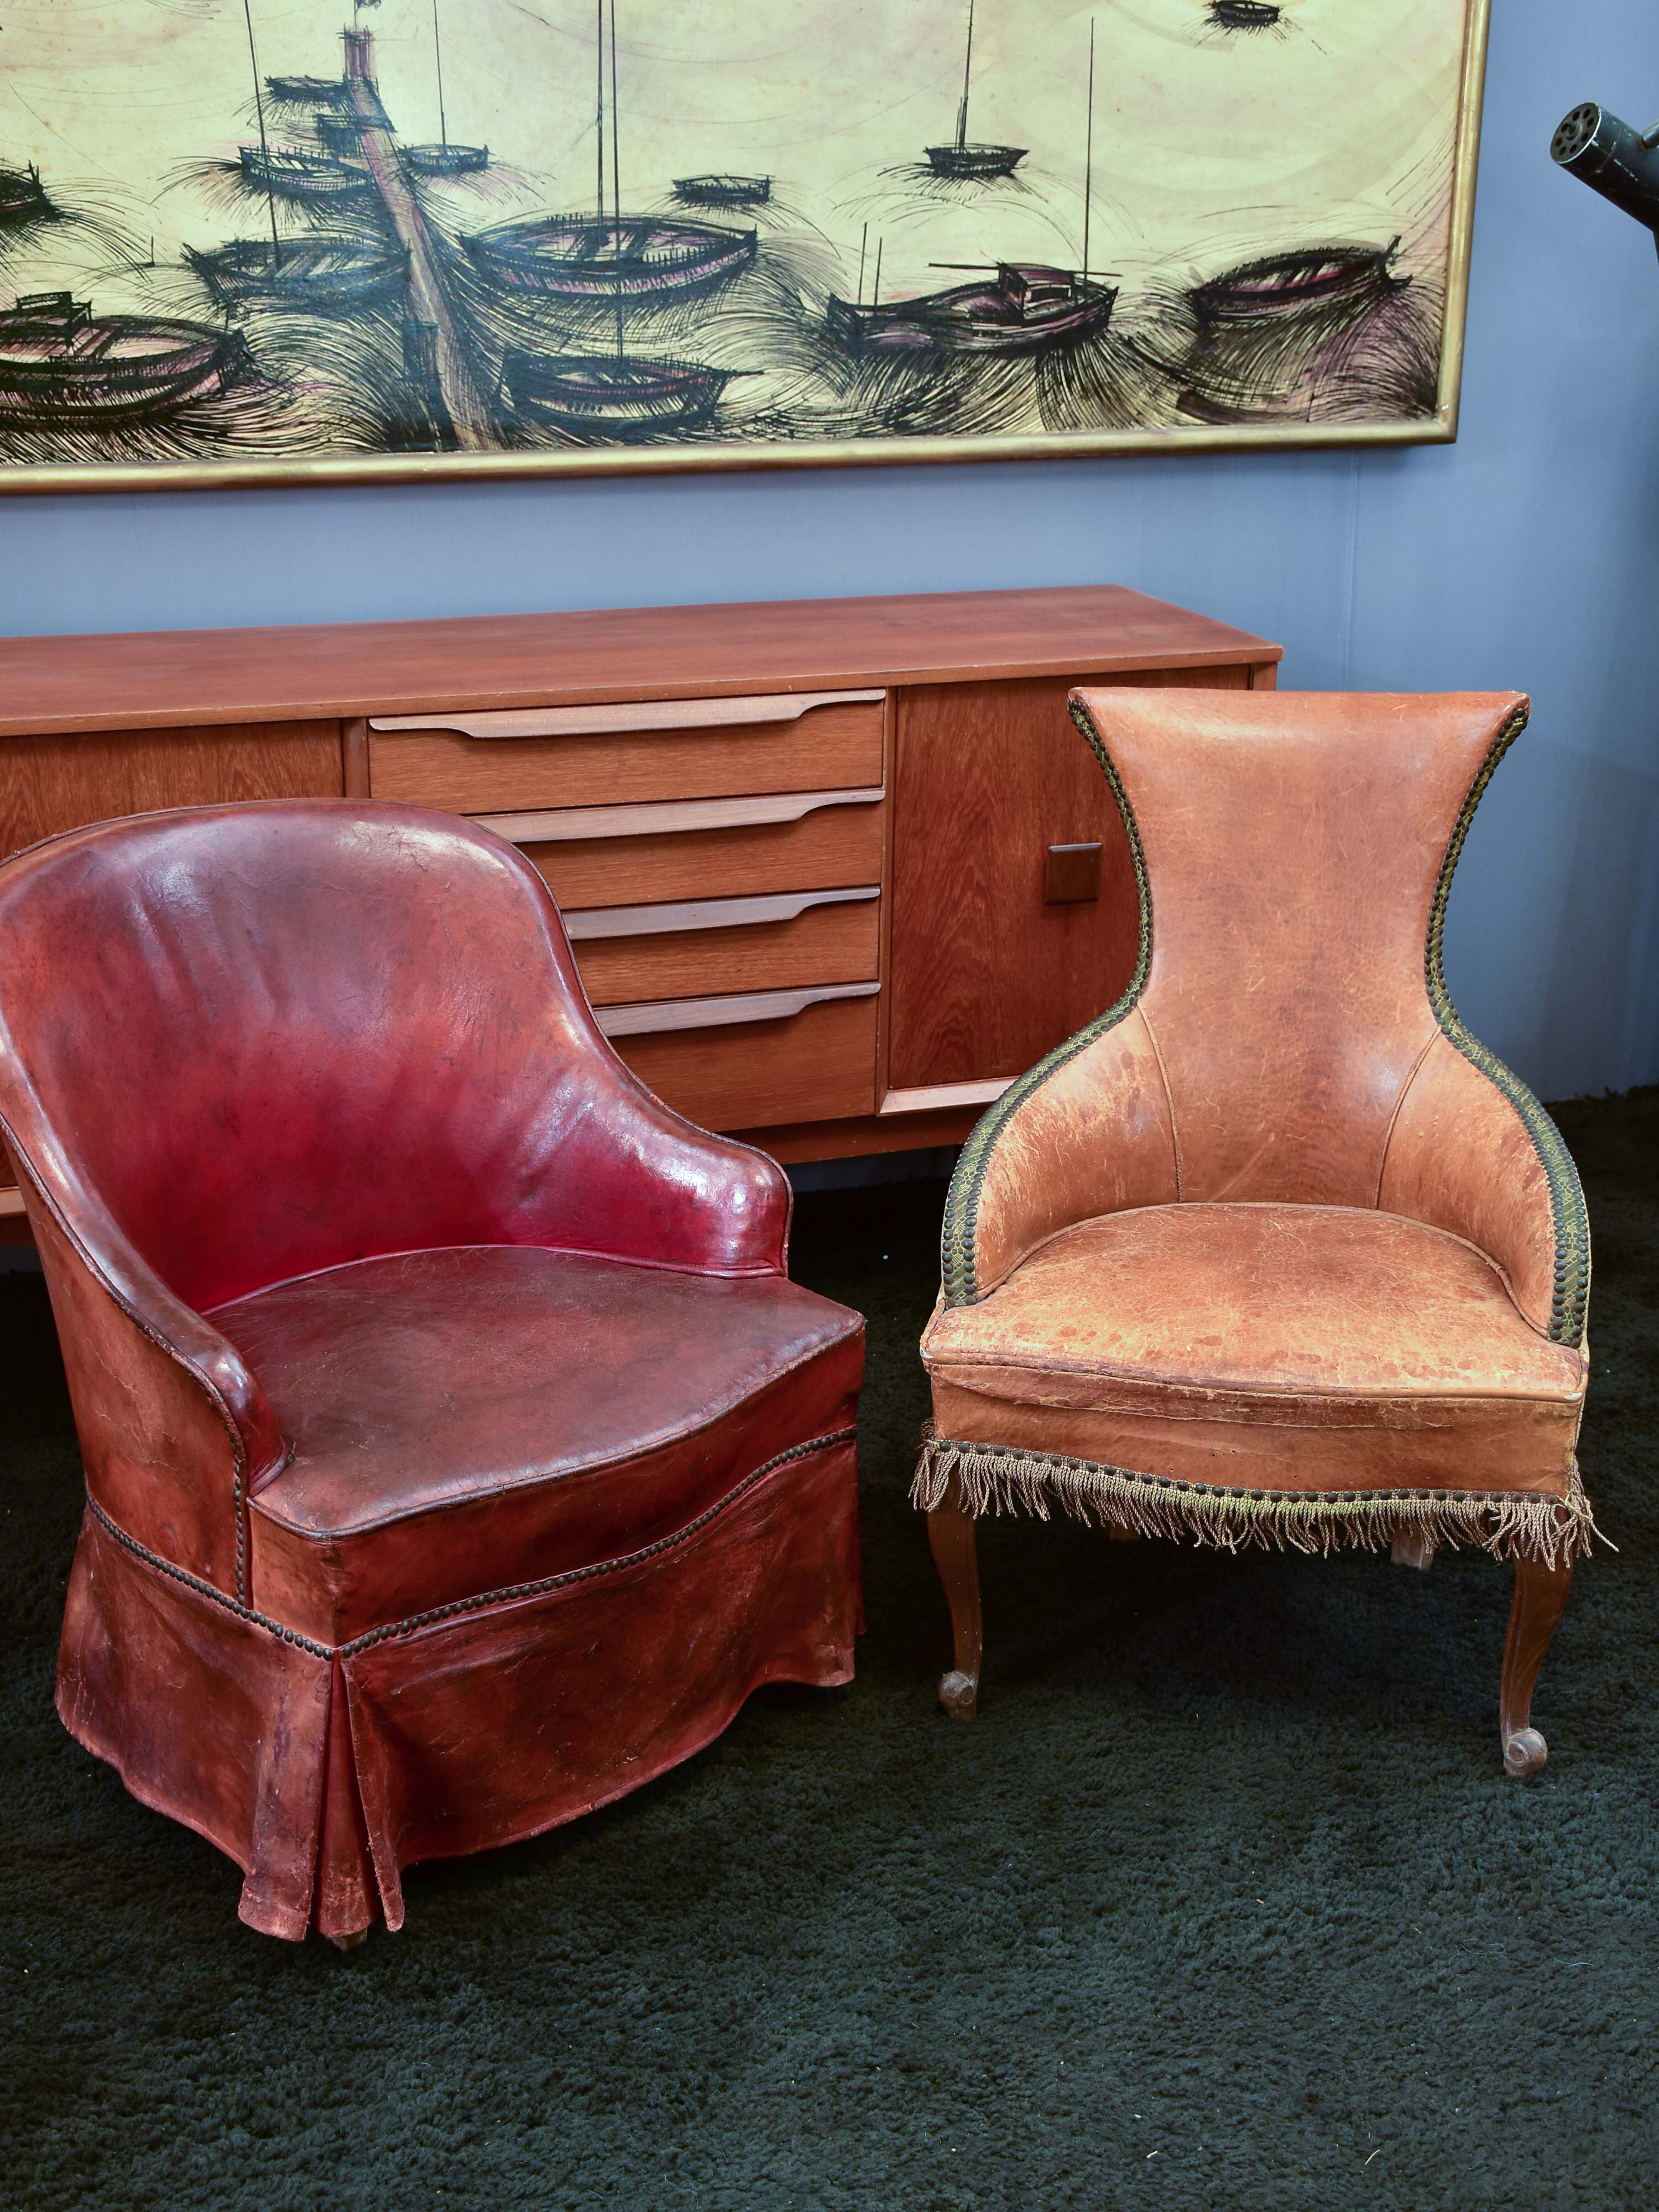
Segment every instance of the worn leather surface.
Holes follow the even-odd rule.
[[[1095,1215],[1123,1208],[1173,1203],[1178,1198],[1172,1118],[1168,1092],[1148,1027],[1137,1007],[1057,1069],[1017,1107],[991,1153],[978,1206],[975,1271],[980,1290],[991,1290],[1017,1266],[1024,1254],[1057,1231]]]
[[[362,1261],[275,1287],[217,1310],[213,1318],[258,1371],[291,1449],[288,1463],[256,1491],[252,1519],[252,1602],[323,1642],[339,1642],[422,1608],[605,1559],[674,1531],[723,1493],[733,1467],[765,1459],[775,1437],[811,1436],[849,1425],[863,1358],[859,1317],[780,1278],[715,1279],[534,1248],[469,1247]]]
[[[478,1243],[542,1243],[714,1272],[776,1272],[787,1227],[787,1179],[757,1152],[692,1129],[636,1083],[594,1025],[551,896],[514,848],[458,818],[392,805],[293,802],[131,817],[48,842],[9,863],[0,882],[6,965],[1,1009],[44,1131],[75,1133],[71,1157],[47,1165],[97,1198],[117,1232],[185,1305],[202,1312],[276,1281],[385,1252]],[[91,1018],[92,1008],[142,1010],[143,1020]]]
[[[0,867],[0,1134],[15,1153],[58,1316],[94,1505],[83,1534],[65,1620],[59,1707],[79,1739],[117,1765],[137,1795],[208,1833],[248,1870],[243,1917],[275,1933],[346,1932],[396,1905],[398,1866],[428,1848],[463,1850],[570,1817],[706,1742],[760,1680],[844,1680],[859,1616],[851,1422],[862,1353],[859,1318],[787,1282],[787,1178],[758,1152],[690,1127],[638,1085],[596,1029],[546,886],[514,849],[466,823],[408,806],[294,802],[132,817],[55,839]],[[471,1656],[408,1622],[440,1613]],[[568,1573],[580,1578],[530,1598],[489,1596]]]
[[[1151,955],[1135,1004],[1015,1103],[987,1150],[969,1218],[974,1303],[942,1309],[923,1340],[939,1433],[1191,1480],[1265,1488],[1565,1487],[1585,1382],[1583,1348],[1549,1342],[1559,1240],[1545,1164],[1515,1103],[1446,1036],[1428,992],[1425,950],[1437,887],[1462,805],[1519,697],[1109,690],[1078,693],[1121,779],[1145,858]]]
[[[1502,1258],[1510,1289],[1520,1310],[1540,1330],[1550,1327],[1557,1242],[1545,1167],[1519,1117],[1492,1082],[1443,1036],[1437,1034],[1414,1071],[1394,1119],[1377,1193],[1380,1206],[1437,1225]]]
[[[1439,1031],[1425,984],[1424,952],[1431,902],[1454,823],[1478,770],[1519,697],[1187,692],[1173,703],[1114,690],[1080,694],[1115,763],[1136,817],[1152,901],[1152,959],[1139,1009],[1156,1041],[1172,1103],[1178,1194],[1183,1200],[1270,1200],[1375,1206],[1394,1112],[1419,1057]]]
[[[1565,1490],[1584,1389],[1583,1353],[1547,1341],[1521,1316],[1492,1262],[1447,1232],[1376,1210],[1256,1203],[1160,1206],[1106,1217],[1066,1231],[1040,1249],[987,1301],[936,1312],[924,1342],[940,1434],[1047,1450],[1180,1480],[1279,1488],[1359,1489],[1393,1486]]]
[[[833,1685],[851,1680],[860,1620],[856,1468],[851,1440],[790,1462],[676,1545],[592,1577],[434,1621],[369,1646],[325,1657],[237,1617],[125,1551],[88,1515],[72,1573],[58,1667],[58,1711],[76,1740],[116,1767],[133,1795],[204,1834],[245,1870],[240,1918],[276,1937],[352,1934],[381,1916],[395,1929],[404,1917],[399,1871],[417,1860],[488,1849],[570,1820],[642,1785],[712,1741],[763,1682]]]

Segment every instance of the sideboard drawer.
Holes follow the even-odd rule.
[[[573,910],[564,915],[589,999],[597,1006],[688,997],[768,991],[792,987],[875,980],[879,957],[879,887],[872,884],[853,889]]]
[[[709,1128],[745,1128],[872,1113],[875,1103],[878,998],[874,984],[841,986],[838,995],[818,998],[787,992],[735,998],[683,1000],[659,1006],[611,1008],[599,1017],[621,1056],[649,1088],[688,1120]],[[640,1018],[696,1025],[630,1030],[626,1024]],[[708,1022],[708,1016],[746,1012],[763,1018]]]
[[[775,794],[738,800],[700,800],[643,806],[573,809],[479,817],[486,825],[520,846],[565,908],[859,885],[879,881],[883,872],[884,793],[879,784],[848,790]]]
[[[664,702],[654,704],[371,719],[368,741],[370,790],[375,798],[409,800],[459,812],[592,805],[877,784],[882,780],[884,692],[848,692]]]

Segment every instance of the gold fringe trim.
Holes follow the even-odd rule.
[[[953,1501],[970,1515],[1023,1511],[1047,1520],[1053,1504],[1085,1522],[1236,1552],[1255,1546],[1323,1554],[1345,1547],[1384,1551],[1402,1533],[1426,1538],[1431,1547],[1474,1546],[1502,1560],[1524,1559],[1559,1569],[1590,1553],[1592,1537],[1606,1544],[1582,1489],[1576,1460],[1566,1496],[1428,1490],[1308,1492],[1228,1489],[1143,1474],[1085,1461],[939,1437],[926,1425],[910,1498],[923,1511]]]

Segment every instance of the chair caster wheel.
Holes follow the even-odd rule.
[[[939,1701],[949,1717],[958,1721],[976,1718],[977,1682],[975,1679],[957,1670],[951,1670],[941,1678],[938,1692]]]

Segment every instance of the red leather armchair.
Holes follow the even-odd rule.
[[[58,1705],[66,1726],[143,1800],[201,1832],[246,1869],[240,1917],[273,1936],[356,1941],[375,1917],[402,1923],[401,1867],[529,1836],[634,1789],[709,1741],[762,1681],[846,1682],[860,1620],[854,1420],[863,1356],[860,1319],[787,1280],[787,1182],[771,1161],[680,1121],[628,1073],[592,1019],[552,899],[519,854],[472,825],[407,806],[285,803],[141,816],[58,838],[0,868],[0,1128],[17,1168],[58,1319],[87,1471],[88,1502],[63,1627]]]
[[[1527,712],[1516,696],[1425,697],[1116,690],[1073,694],[1073,713],[1119,799],[1140,886],[1139,961],[1125,998],[1007,1090],[964,1148],[946,1206],[941,1300],[922,1343],[935,1413],[915,1486],[952,1607],[956,1651],[940,1696],[959,1717],[975,1712],[982,1645],[974,1516],[995,1509],[1068,1510],[1119,1534],[1322,1550],[1357,1543],[1425,1565],[1437,1546],[1473,1542],[1516,1566],[1516,1590],[1500,1702],[1505,1765],[1522,1774],[1546,1757],[1529,1707],[1538,1667],[1593,1527],[1574,1455],[1585,1387],[1589,1245],[1582,1191],[1563,1140],[1528,1091],[1461,1025],[1442,976],[1441,934],[1453,872],[1476,804]]]

